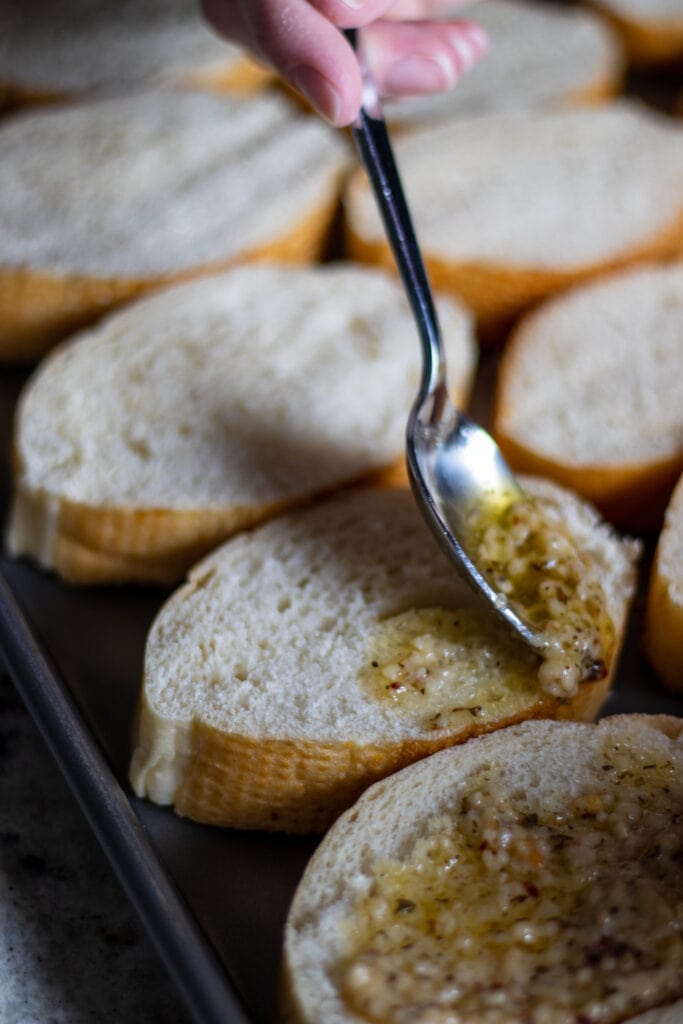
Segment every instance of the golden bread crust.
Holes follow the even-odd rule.
[[[278,830],[293,833],[322,832],[373,783],[437,751],[525,720],[555,718],[591,722],[597,715],[609,692],[613,668],[604,680],[583,684],[571,701],[562,702],[545,694],[501,720],[476,723],[455,733],[445,731],[426,738],[383,744],[336,743],[264,738],[227,734],[199,720],[193,723],[184,777],[174,796],[174,809],[181,815],[203,823],[242,829]]]
[[[644,632],[644,648],[648,659],[659,677],[670,690],[683,693],[683,607],[673,598],[667,581],[660,573],[657,557],[653,569],[647,597]]]
[[[651,19],[646,22],[634,20],[605,7],[597,0],[593,0],[593,4],[609,21],[622,39],[632,61],[636,65],[645,67],[668,63],[683,56],[683,15],[675,22],[671,19]]]
[[[506,459],[516,472],[548,477],[575,491],[596,506],[607,520],[620,528],[635,531],[648,531],[659,527],[669,496],[683,468],[683,460],[680,456],[638,463],[625,464],[615,467],[595,465],[573,466],[537,455],[506,435],[504,411],[494,419],[493,434]]]
[[[230,536],[259,524],[282,512],[314,500],[319,495],[303,494],[291,499],[255,506],[186,509],[156,508],[98,507],[60,499],[55,510],[51,510],[49,497],[33,492],[20,483],[15,499],[18,514],[31,532],[30,549],[42,562],[71,584],[84,585],[130,582],[168,585],[177,583],[197,561]],[[362,483],[379,487],[405,487],[409,481],[402,456],[394,465],[362,479],[339,483],[335,491]]]
[[[678,216],[665,228],[637,246],[603,262],[559,270],[534,267],[516,267],[502,264],[446,261],[425,250],[423,256],[434,289],[457,297],[471,309],[476,319],[479,338],[483,346],[500,344],[518,316],[551,295],[602,275],[643,262],[670,258],[683,251],[683,208]],[[369,241],[357,235],[347,220],[345,226],[348,248],[351,256],[357,260],[395,270],[395,265],[388,244],[383,241]],[[349,189],[360,187],[362,179],[355,177]]]
[[[260,262],[278,262],[297,265],[316,261],[324,250],[338,203],[336,184],[330,195],[285,235],[224,262],[192,268],[180,274],[138,278],[101,278],[80,274],[59,275],[36,268],[0,267],[0,365],[34,363],[57,342],[118,306],[158,289],[183,281],[219,272],[239,263]]]

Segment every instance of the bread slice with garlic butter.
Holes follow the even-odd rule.
[[[68,100],[94,94],[131,92],[143,88],[183,86],[253,90],[267,81],[270,76],[238,47],[218,38],[208,27],[195,0],[120,0],[115,5],[102,0],[5,0],[0,7],[0,101],[13,103]]]
[[[603,676],[559,697],[541,689],[537,656],[511,639],[489,610],[482,611],[436,543],[406,489],[366,489],[339,495],[310,509],[291,513],[226,543],[192,570],[187,583],[172,595],[154,623],[147,640],[138,725],[130,776],[135,792],[197,820],[227,826],[304,832],[322,830],[373,781],[438,749],[529,717],[595,717],[609,690],[633,588],[636,546],[617,537],[587,505],[553,484],[529,482],[550,522],[563,522],[585,557],[584,576],[601,580],[605,606],[614,627]]]
[[[673,493],[666,511],[663,528],[659,536],[647,591],[645,621],[645,651],[650,662],[660,678],[670,689],[683,693],[683,477],[681,477]]]
[[[432,1024],[558,1024],[601,1021],[605,1024],[677,1024],[683,1017],[683,941],[681,861],[683,854],[683,721],[672,717],[635,715],[609,717],[596,724],[530,721],[436,754],[373,786],[330,830],[308,865],[291,905],[285,931],[282,989],[288,1024],[405,1024],[416,1021]]]
[[[219,97],[198,92],[159,91],[19,114],[0,124],[0,361],[32,361],[56,341],[115,306],[173,281],[223,269],[238,262],[269,259],[306,264],[321,254],[335,210],[350,151],[340,135],[314,117],[298,115],[282,97],[269,94],[249,99]]]
[[[623,101],[590,109],[554,112],[536,110],[496,113],[429,128],[397,141],[397,154],[428,270],[435,288],[459,295],[476,314],[482,340],[499,340],[514,318],[547,296],[616,268],[679,253],[683,242],[683,197],[679,186],[683,169],[683,124],[640,106]],[[391,256],[367,180],[358,172],[351,177],[343,198],[351,254],[357,258],[389,266]]]
[[[579,287],[552,299],[519,322],[509,341],[500,364],[494,404],[493,432],[510,463],[521,472],[543,473],[576,490],[598,506],[606,517],[623,528],[636,529],[658,525],[683,464],[683,262],[634,268]]]
[[[324,491],[403,463],[405,421],[419,384],[420,358],[412,317],[399,284],[387,274],[349,263],[299,268],[270,265],[239,266],[222,275],[179,285],[136,303],[51,353],[30,379],[19,400],[14,437],[14,498],[8,531],[8,547],[14,555],[30,555],[72,582],[177,582],[195,560],[232,533]],[[469,313],[448,299],[439,303],[454,399],[461,405],[467,398],[476,352]]]

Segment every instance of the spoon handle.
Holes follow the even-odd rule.
[[[444,384],[443,352],[437,316],[427,275],[417,240],[375,87],[358,47],[357,29],[346,29],[343,33],[359,55],[364,84],[364,99],[358,117],[351,128],[355,144],[372,186],[391,246],[418,328],[423,350],[423,374],[420,392],[425,396]]]

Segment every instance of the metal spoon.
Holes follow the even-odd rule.
[[[423,354],[423,371],[419,391],[407,422],[406,451],[410,480],[417,503],[442,548],[468,582],[525,642],[538,650],[545,647],[545,638],[524,619],[502,593],[495,590],[477,565],[477,546],[481,537],[476,525],[502,516],[512,503],[524,498],[524,494],[490,435],[460,412],[451,401],[447,391],[444,353],[433,299],[376,92],[367,67],[359,53],[364,82],[363,105],[352,130],[356,147],[370,180],[418,328]],[[348,29],[344,34],[358,53],[356,29]]]

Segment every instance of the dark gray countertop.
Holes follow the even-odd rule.
[[[49,752],[7,676],[0,676],[0,927],[0,1024],[121,1024],[184,1024],[188,1019],[175,990],[137,922],[136,917]]]

